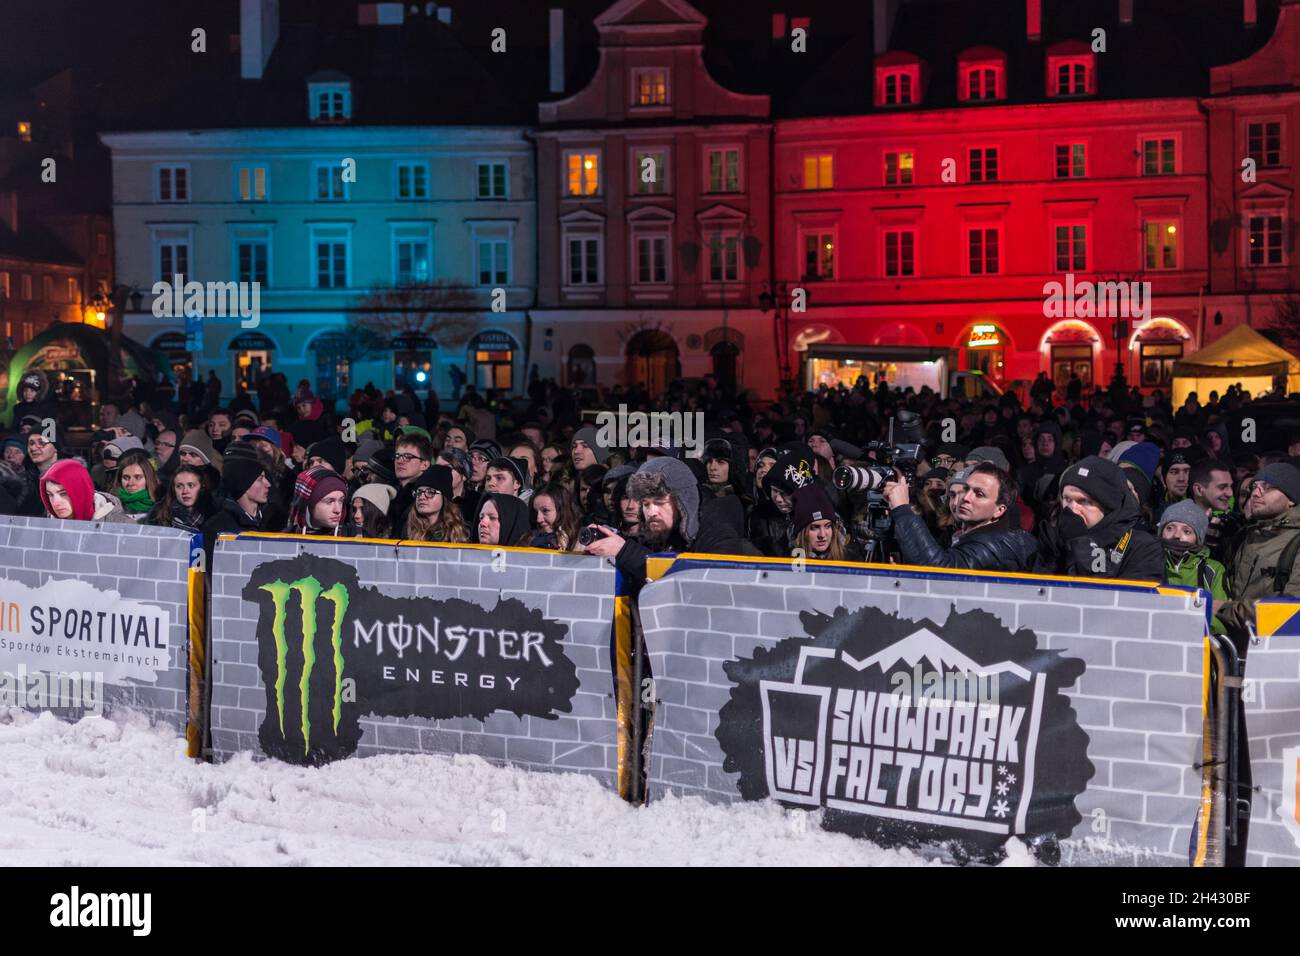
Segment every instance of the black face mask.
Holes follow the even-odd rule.
[[[1089,530],[1083,519],[1070,509],[1063,509],[1058,516],[1057,524],[1062,536],[1067,540],[1071,540],[1086,534]]]
[[[1199,549],[1199,544],[1195,543],[1190,543],[1179,540],[1162,539],[1162,544],[1167,553],[1180,560],[1188,554]]]

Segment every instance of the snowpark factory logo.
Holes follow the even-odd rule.
[[[362,715],[482,719],[499,710],[551,720],[570,711],[578,683],[575,664],[563,653],[567,627],[513,598],[501,598],[491,610],[462,599],[392,598],[360,585],[355,568],[345,562],[306,555],[258,565],[242,592],[243,599],[258,605],[258,663],[266,694],[266,714],[258,733],[263,752],[293,763],[316,765],[354,754],[362,734]]]
[[[826,808],[822,825],[891,846],[939,845],[963,856],[994,856],[1013,834],[1033,844],[1067,836],[1082,819],[1073,803],[1095,771],[1087,756],[1088,740],[1063,692],[1085,671],[1084,662],[1041,648],[1033,630],[1009,631],[988,611],[952,612],[943,626],[906,620],[869,606],[851,613],[840,607],[833,615],[805,611],[800,618],[809,637],[791,637],[746,659],[726,662],[723,669],[736,685],[720,713],[716,736],[726,756],[724,770],[741,773],[737,788],[745,799],[775,798],[788,804]],[[937,676],[918,689],[914,676],[922,670]],[[979,693],[950,693],[961,687],[979,687]],[[1037,755],[1049,752],[1054,759],[1040,762]]]

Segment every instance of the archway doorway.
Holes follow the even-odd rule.
[[[573,387],[593,386],[596,382],[595,353],[591,346],[584,344],[576,344],[569,350],[568,357],[567,384]]]
[[[671,335],[661,330],[643,330],[632,337],[627,346],[627,380],[629,384],[642,385],[652,397],[663,394],[672,380],[680,376],[680,362],[677,344]]]

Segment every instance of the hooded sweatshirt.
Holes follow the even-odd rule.
[[[490,501],[494,504],[498,515],[499,525],[498,544],[505,546],[516,546],[530,531],[528,507],[521,499],[516,496],[498,493],[491,493],[483,496],[474,519],[473,527],[470,531],[474,541],[478,541],[478,527],[484,507]]]

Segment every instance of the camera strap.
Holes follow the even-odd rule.
[[[1131,541],[1133,533],[1133,528],[1126,531],[1117,544],[1110,552],[1110,558],[1113,565],[1118,569],[1122,563],[1124,556]]]

